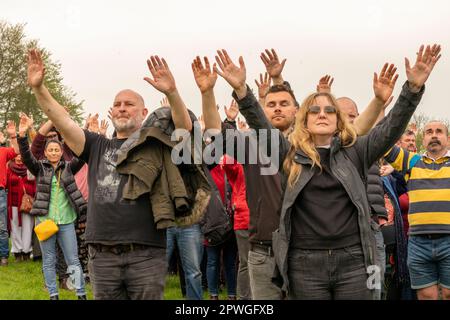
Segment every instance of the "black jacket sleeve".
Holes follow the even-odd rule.
[[[33,156],[30,150],[28,139],[27,137],[18,137],[18,140],[19,148],[23,163],[25,164],[28,169],[33,175],[37,177],[39,173],[40,167],[39,161]]]

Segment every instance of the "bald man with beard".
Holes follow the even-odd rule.
[[[124,89],[117,93],[112,104],[111,117],[117,135],[112,139],[82,129],[73,121],[65,110],[51,95],[43,83],[45,70],[40,53],[36,50],[30,50],[28,57],[28,81],[42,110],[54,124],[74,154],[88,164],[89,197],[85,238],[89,248],[89,271],[95,299],[119,300],[132,299],[162,299],[166,272],[166,237],[165,230],[157,230],[152,213],[149,194],[145,193],[135,200],[123,200],[123,191],[128,176],[119,174],[116,169],[117,151],[132,134],[141,128],[143,122],[148,113],[144,100],[141,95],[131,89]],[[143,78],[156,89],[166,95],[171,106],[172,118],[176,128],[191,130],[192,124],[187,110],[179,94],[173,77],[165,60],[153,55],[147,62],[152,78]]]

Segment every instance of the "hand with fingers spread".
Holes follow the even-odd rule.
[[[383,67],[379,76],[377,73],[374,73],[373,84],[373,88],[375,96],[378,99],[383,103],[383,106],[387,102],[392,95],[398,76],[396,73],[397,68],[392,64],[385,63]]]
[[[210,91],[214,88],[217,78],[217,74],[215,70],[211,70],[210,64],[208,58],[204,56],[204,61],[205,65],[203,66],[202,62],[199,56],[197,56],[192,63],[192,68],[194,76],[196,83],[200,90],[202,94],[206,92]]]
[[[224,109],[226,116],[228,120],[234,122],[236,118],[239,113],[239,109],[237,104],[235,100],[232,100],[229,108],[228,108],[225,106],[224,105]]]
[[[104,136],[106,137],[107,130],[109,126],[109,124],[107,120],[106,119],[102,119],[104,120],[101,120],[101,122],[99,130],[99,134]]]
[[[258,82],[255,78],[255,82],[258,88],[258,93],[259,99],[265,99],[265,97],[270,88],[271,82],[271,78],[267,72],[266,71],[263,79],[263,76],[260,72],[260,82]]]
[[[28,64],[27,73],[28,83],[32,88],[36,88],[40,87],[43,83],[44,78],[45,74],[45,69],[42,58],[40,53],[37,49],[33,49],[28,52]]]
[[[31,127],[33,123],[33,121],[25,114],[24,113],[20,113],[19,118],[20,116],[19,123],[19,136],[21,137],[25,137],[26,135],[26,134]]]
[[[157,56],[151,56],[147,61],[148,68],[153,78],[145,77],[144,80],[146,81],[159,91],[167,95],[169,95],[173,93],[177,90],[174,78],[164,58],[160,58]]]
[[[316,91],[319,93],[331,93],[331,87],[333,83],[334,79],[330,75],[326,75],[321,78],[320,77],[319,83],[316,88]]]
[[[95,114],[90,120],[88,128],[88,131],[96,133],[99,133],[99,120],[98,122],[99,115],[97,114]]]
[[[281,74],[283,70],[284,66],[286,62],[286,58],[280,63],[278,56],[275,50],[273,49],[270,50],[266,49],[264,50],[266,51],[261,53],[260,57],[266,68],[266,70],[269,75],[273,80],[275,85],[276,84],[282,84],[283,80]]]
[[[437,62],[441,57],[441,46],[436,44],[432,45],[434,46],[427,45],[426,48],[422,44],[417,55],[416,61],[413,67],[410,66],[410,61],[405,56],[405,65],[407,77],[410,89],[414,92],[419,92],[422,87],[425,83],[432,71],[434,67]]]
[[[161,107],[170,107],[169,101],[168,101],[167,97],[164,97],[160,102]]]
[[[215,63],[213,68],[215,72],[226,80],[231,86],[235,91],[239,98],[245,97],[247,91],[246,82],[246,69],[243,58],[239,56],[239,67],[234,64],[228,54],[226,50],[222,49],[217,51],[218,55],[215,57],[217,64]],[[216,67],[219,66],[220,70]]]
[[[25,113],[21,112],[19,114],[19,118],[21,119],[23,118],[26,122],[29,129],[32,128],[33,124],[34,124],[34,120],[32,116],[30,117],[28,117]]]
[[[6,131],[8,134],[10,138],[16,136],[16,125],[14,121],[8,120],[7,122]]]

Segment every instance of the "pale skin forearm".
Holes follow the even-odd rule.
[[[83,130],[72,120],[67,112],[51,95],[47,88],[43,84],[39,87],[33,87],[33,91],[40,107],[63,137],[65,142],[72,151],[78,156],[81,154],[84,148],[85,138]]]
[[[377,121],[378,118],[383,109],[384,102],[377,98],[373,98],[369,105],[365,109],[354,121],[354,126],[359,137],[368,133]]]
[[[13,138],[12,136],[10,139],[10,144],[16,154],[19,154],[19,148],[17,140],[17,136]]]
[[[53,126],[53,125],[52,121],[48,120],[39,128],[38,132],[42,135],[47,135],[49,131],[50,131]]]
[[[283,85],[284,81],[284,80],[281,74],[277,77],[273,77],[272,79],[273,85]]]
[[[202,112],[204,120],[205,126],[205,130],[210,129],[214,129],[221,130],[221,120],[220,115],[217,109],[216,104],[215,96],[212,89],[203,93],[202,94]]]
[[[166,95],[169,101],[171,107],[172,119],[174,123],[176,129],[184,129],[192,132],[192,122],[189,115],[188,111],[182,99],[177,90],[175,90],[171,93],[167,94]]]

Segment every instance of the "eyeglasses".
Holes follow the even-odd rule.
[[[45,137],[48,139],[54,139],[58,137],[58,135],[56,134],[50,134]]]
[[[308,113],[310,113],[316,115],[320,113],[322,109],[321,108],[320,106],[309,106],[308,109]],[[336,107],[332,106],[325,106],[323,109],[323,111],[327,114],[336,114],[337,112],[337,111]]]

